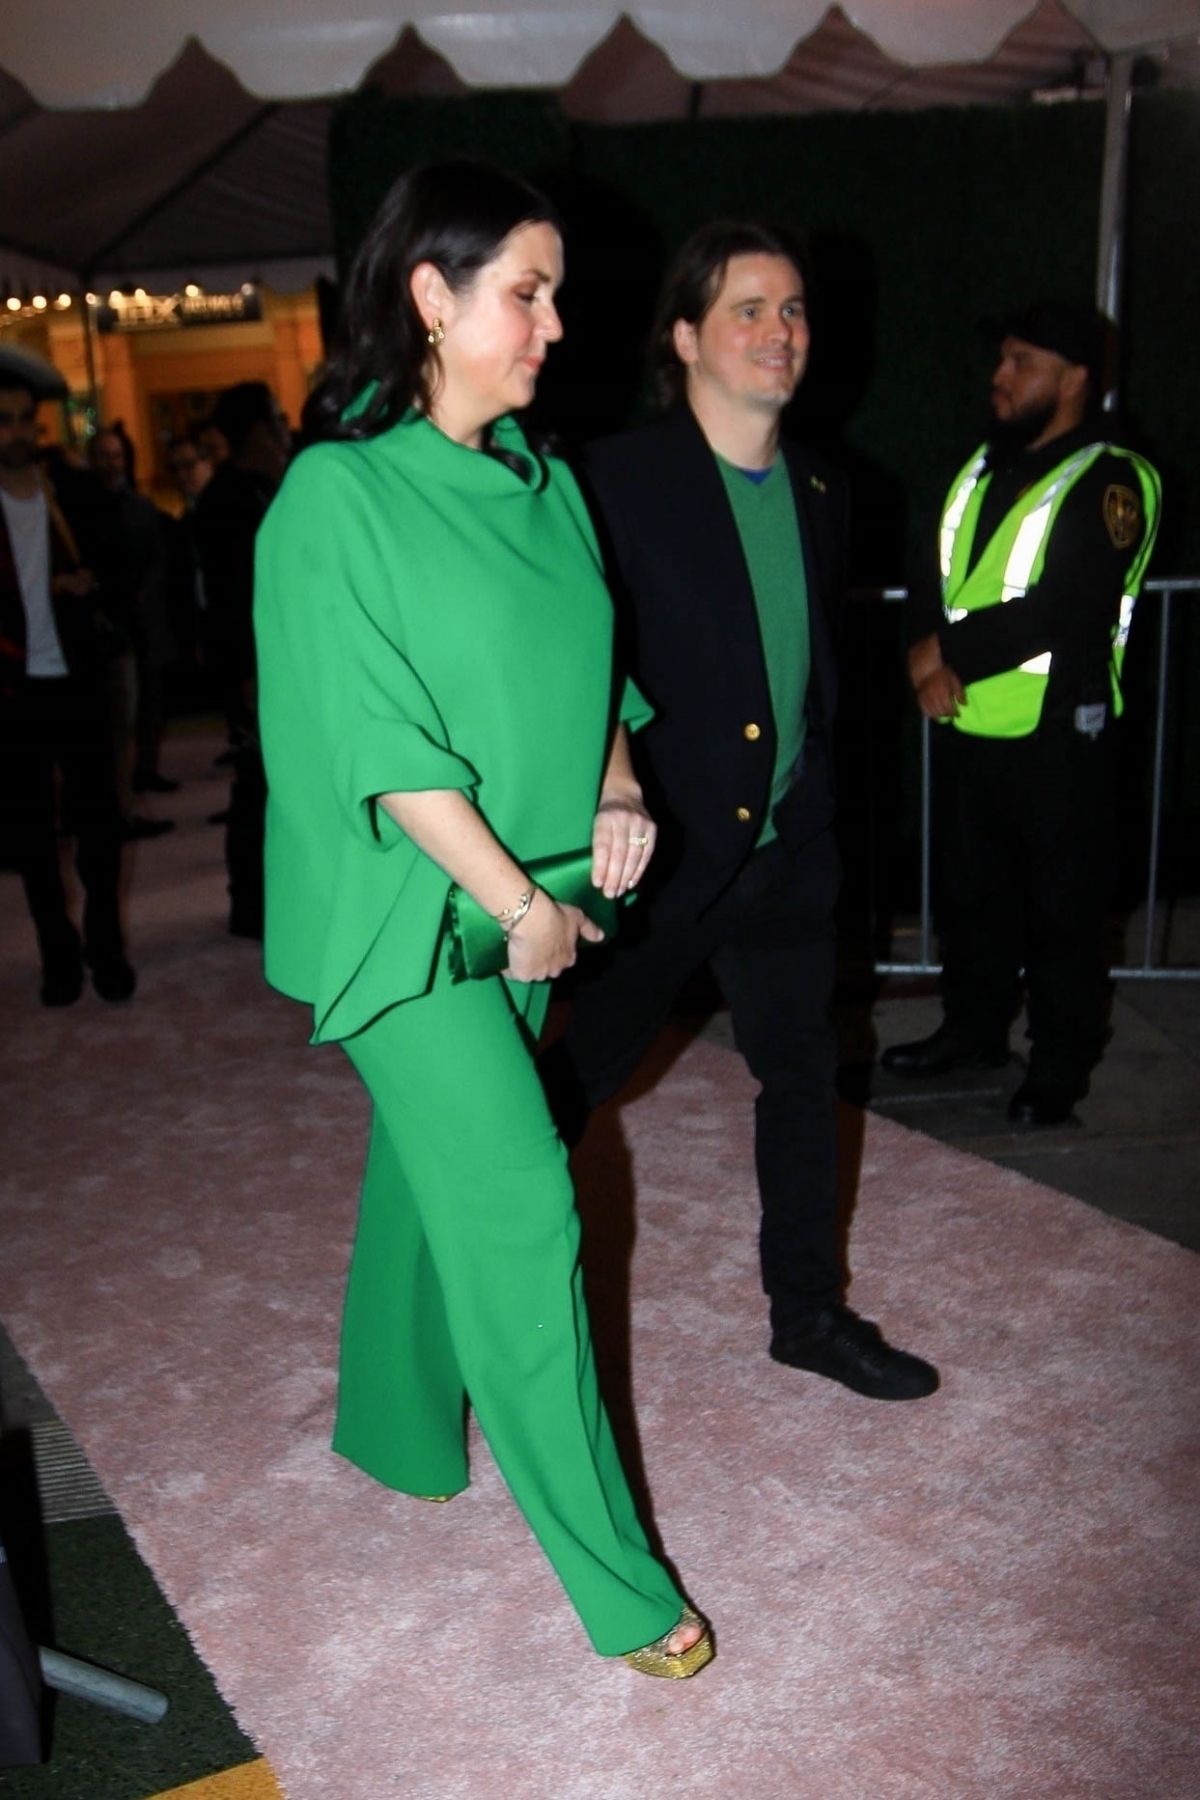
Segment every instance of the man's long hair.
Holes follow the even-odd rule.
[[[698,326],[710,310],[722,285],[729,260],[735,256],[763,254],[785,258],[795,267],[808,294],[808,255],[799,235],[786,226],[766,221],[716,220],[700,228],[683,245],[668,270],[661,289],[651,343],[651,366],[658,403],[666,409],[682,400],[687,374],[674,346],[674,327],[678,320]]]

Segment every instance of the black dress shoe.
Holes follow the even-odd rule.
[[[775,1361],[833,1379],[867,1397],[884,1400],[907,1400],[930,1396],[940,1386],[936,1368],[922,1359],[889,1346],[875,1324],[861,1318],[849,1308],[839,1305],[824,1309],[810,1321],[774,1336],[769,1353]]]
[[[143,815],[135,815],[123,822],[121,835],[124,841],[137,841],[159,837],[176,829],[174,820],[153,818]]]
[[[122,1003],[133,997],[137,983],[136,973],[123,954],[118,953],[93,959],[89,958],[93,988],[99,997],[109,1003]]]
[[[1072,1120],[1074,1103],[1083,1096],[1078,1089],[1038,1084],[1026,1079],[1013,1095],[1007,1108],[1010,1121],[1023,1126],[1052,1126]]]
[[[77,949],[73,954],[66,954],[49,959],[44,963],[40,993],[41,1003],[47,1007],[64,1007],[75,1003],[81,997],[84,975],[82,958]]]
[[[957,1068],[1001,1068],[1009,1061],[1008,1046],[1003,1040],[979,1038],[964,1032],[962,1028],[945,1023],[925,1039],[894,1045],[884,1050],[880,1058],[881,1066],[890,1072],[916,1076],[935,1075]]]
[[[152,770],[143,772],[135,772],[132,779],[133,791],[166,794],[177,792],[180,786],[178,781],[164,776]]]

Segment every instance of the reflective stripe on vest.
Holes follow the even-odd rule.
[[[986,460],[986,449],[980,451],[960,476],[956,488],[944,510],[940,530],[940,563],[943,591],[950,575],[954,543],[968,503],[977,485]]]
[[[1018,524],[1001,570],[989,573],[987,597],[976,597],[972,606],[952,605],[986,561],[987,549],[969,575],[965,570],[983,497],[986,448],[975,455],[955,481],[943,514],[939,540],[944,615],[950,625],[965,619],[971,611],[1023,598],[1040,574],[1050,530],[1070,487],[1106,452],[1131,462],[1142,490],[1144,521],[1142,542],[1129,570],[1113,635],[1112,674],[1114,713],[1122,712],[1119,677],[1136,599],[1157,528],[1160,489],[1157,474],[1141,456],[1105,442],[1093,442],[1069,458],[1016,504],[1034,502]],[[1005,737],[1026,735],[1037,727],[1052,662],[1051,652],[1043,652],[1012,669],[969,685],[967,706],[954,722],[958,729],[980,735]],[[960,537],[970,511],[969,536],[964,540]]]

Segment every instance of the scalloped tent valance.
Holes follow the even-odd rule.
[[[600,123],[1024,102],[1033,90],[1094,79],[1099,55],[1137,48],[1155,51],[1159,80],[1200,88],[1200,0],[844,0],[661,0],[620,11],[601,0],[479,0],[453,11],[424,0],[395,11],[379,0],[64,0],[4,0],[0,14],[0,290],[194,278],[217,285],[259,273],[279,288],[297,288],[333,265],[325,161],[331,106],[366,77],[394,97],[454,96],[479,88],[553,86],[569,120]]]
[[[565,86],[624,16],[690,81],[772,77],[832,10],[825,0],[738,0],[737,5],[658,0],[622,8],[599,0],[498,0],[447,7],[442,0],[409,0],[400,10],[380,0],[162,0],[151,6],[139,0],[7,0],[0,18],[0,64],[43,106],[58,108],[131,106],[144,99],[156,79],[194,38],[253,95],[269,99],[301,99],[349,92],[410,26],[469,86]],[[843,0],[841,13],[889,59],[904,66],[985,61],[1037,7],[1036,0]],[[1102,49],[1112,52],[1161,44],[1200,30],[1197,0],[1058,0]]]

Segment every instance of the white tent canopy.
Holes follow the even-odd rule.
[[[136,0],[7,0],[0,22],[0,64],[25,85],[40,104],[57,108],[137,105],[192,37],[234,73],[251,94],[274,99],[310,98],[352,91],[408,24],[469,86],[565,86],[625,15],[689,82],[776,75],[830,11],[827,0],[737,0],[737,5],[664,0],[621,8],[600,0],[496,0],[448,9],[434,0],[408,0],[402,11],[379,0],[158,0],[152,8]],[[851,25],[893,62],[909,66],[986,61],[1035,10],[1032,0],[846,0],[840,10]],[[1198,30],[1198,9],[1192,0],[1063,0],[1063,5],[1101,49],[1111,52],[1165,43]]]
[[[472,87],[555,87],[569,116],[599,122],[743,114],[1010,102],[1038,90],[1094,82],[1105,56],[1136,50],[1154,54],[1162,81],[1200,85],[1200,0],[846,0],[840,9],[817,0],[664,0],[620,10],[599,0],[496,0],[445,10],[433,0],[409,0],[401,11],[378,0],[99,0],[5,0],[0,13],[0,280],[20,288],[128,281],[233,280],[260,273],[281,287],[301,285],[329,263],[331,241],[323,165],[331,99],[370,78],[394,94],[455,94]]]

